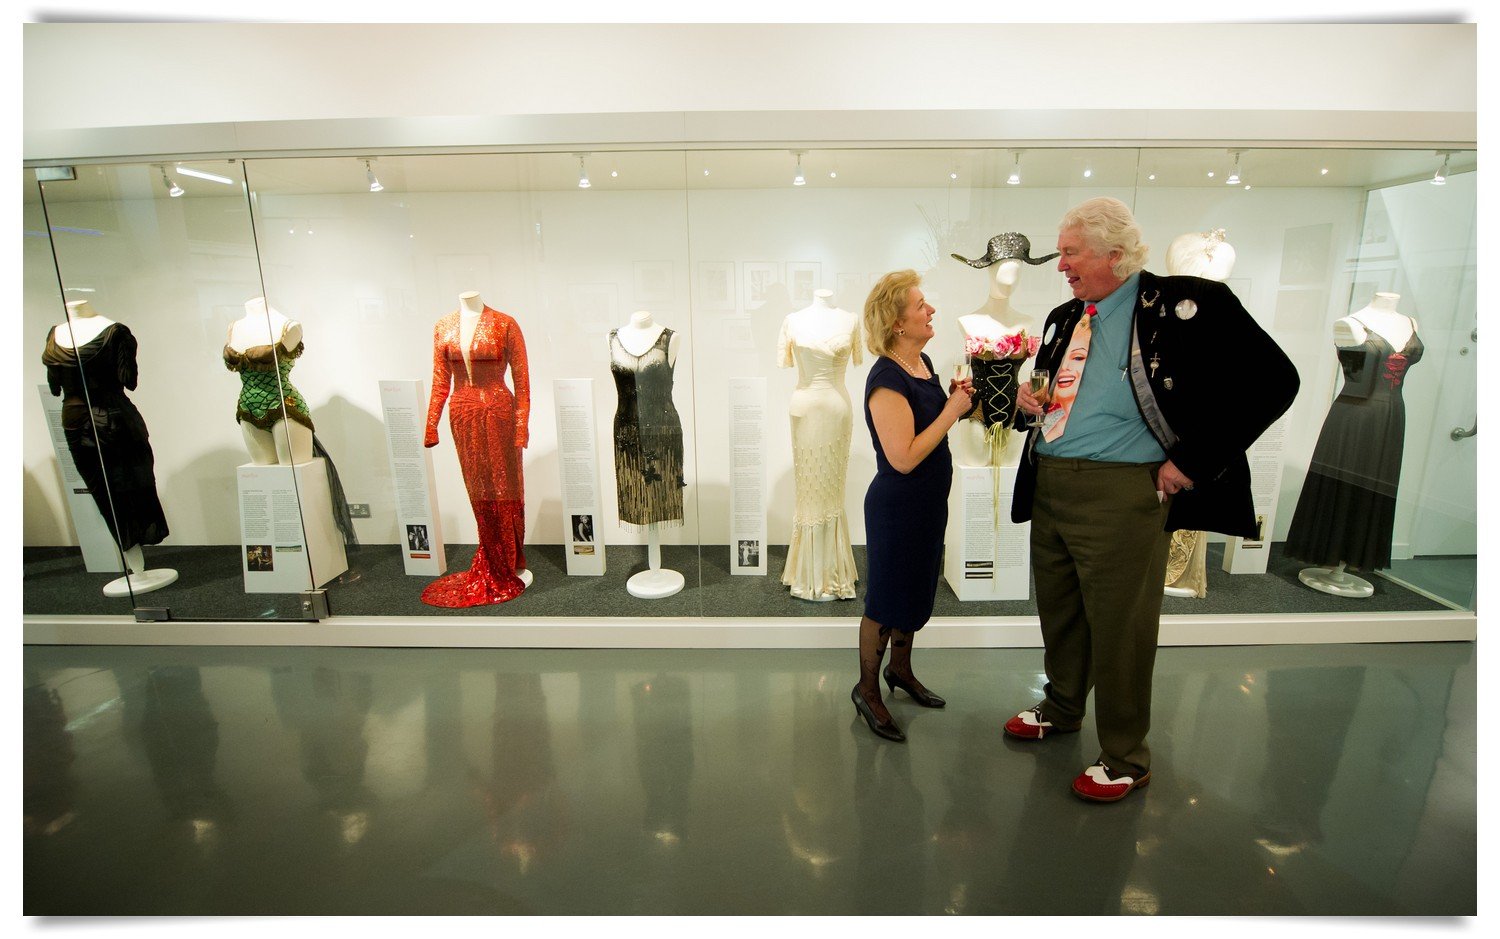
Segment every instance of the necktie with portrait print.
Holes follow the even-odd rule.
[[[1095,303],[1088,303],[1085,308],[1085,314],[1075,326],[1067,347],[1055,370],[1042,428],[1042,438],[1050,443],[1064,435],[1069,414],[1081,388],[1081,381],[1092,337],[1093,318],[1098,314]],[[1070,394],[1064,402],[1056,402],[1059,381],[1065,377],[1065,372],[1069,380],[1068,390]]]

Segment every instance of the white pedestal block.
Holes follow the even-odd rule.
[[[348,570],[343,540],[332,513],[330,492],[323,458],[316,458],[308,462],[286,466],[241,465],[237,470],[242,542],[242,567],[246,593],[296,593],[317,588]]]
[[[1029,595],[1030,578],[1029,557],[1029,523],[1017,524],[1010,521],[1011,504],[1017,470],[1015,466],[991,467],[955,466],[945,541],[944,577],[960,601],[1002,600],[1025,600]]]

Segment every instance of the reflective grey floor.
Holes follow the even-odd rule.
[[[1097,754],[1092,729],[1030,745],[1002,738],[1000,721],[1039,696],[1040,650],[918,650],[918,673],[952,702],[946,711],[922,711],[898,693],[891,707],[911,738],[905,746],[876,741],[853,715],[854,651],[673,651],[27,648],[24,654],[24,907],[26,914],[261,913],[851,913],[1476,914],[1475,659],[1472,644],[1162,649],[1156,674],[1153,785],[1114,806],[1087,805],[1070,795],[1069,780]]]

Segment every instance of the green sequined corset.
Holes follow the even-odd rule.
[[[283,405],[286,417],[314,430],[314,425],[306,401],[290,382],[289,376],[297,358],[303,353],[304,345],[300,341],[295,348],[278,356],[277,344],[254,346],[241,352],[226,345],[223,351],[225,367],[241,375],[242,386],[236,409],[236,421],[249,423],[260,429],[269,430],[283,417]]]

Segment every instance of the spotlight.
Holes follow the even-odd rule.
[[[1442,161],[1441,165],[1434,175],[1430,182],[1434,185],[1445,185],[1447,176],[1449,171],[1449,155],[1446,153],[1442,153]]]
[[[1013,151],[1013,170],[1007,180],[1007,184],[1012,185],[1019,185],[1021,182],[1021,177],[1019,171],[1019,160],[1020,150]]]
[[[585,158],[587,154],[576,154],[579,162],[579,167],[578,188],[583,189],[591,188],[591,182],[588,177],[585,166]]]
[[[1226,185],[1240,185],[1241,181],[1239,172],[1240,156],[1240,151],[1231,151],[1234,158],[1233,168],[1230,175],[1226,180]]]
[[[169,197],[174,198],[180,197],[184,194],[184,190],[172,179],[168,175],[165,167],[162,167],[162,179],[164,186],[168,191]]]
[[[367,171],[366,175],[369,192],[382,192],[384,188],[374,173],[371,167],[371,161],[367,159],[365,163]]]
[[[796,157],[796,170],[792,185],[800,187],[806,185],[806,179],[803,172],[801,164],[801,160],[802,154],[806,151],[792,151]]]
[[[1092,168],[1085,168],[1082,175],[1085,179],[1092,178]]]

